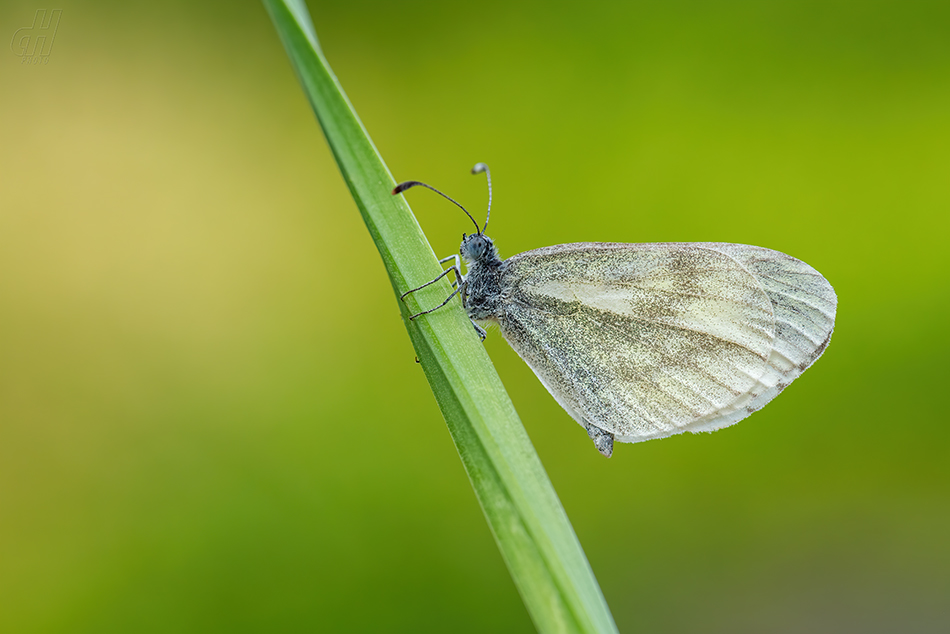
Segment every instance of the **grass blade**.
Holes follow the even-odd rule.
[[[540,632],[617,632],[611,616],[578,540],[522,425],[482,345],[457,301],[444,309],[410,322],[407,315],[440,302],[452,289],[444,279],[398,303],[413,344],[499,548],[534,623]],[[312,22],[303,1],[263,0],[378,250],[397,295],[434,278],[442,269],[403,197],[389,194],[395,183],[321,52]]]

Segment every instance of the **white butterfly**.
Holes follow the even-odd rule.
[[[724,243],[579,243],[540,248],[501,260],[491,239],[484,234],[486,226],[464,237],[459,251],[468,268],[463,277],[458,255],[442,260],[455,262],[434,281],[454,271],[458,287],[439,307],[411,316],[411,320],[443,306],[458,293],[471,320],[496,322],[506,340],[527,363],[559,404],[585,429],[599,451],[609,458],[615,441],[637,442],[681,433],[711,431],[734,424],[765,405],[815,361],[827,347],[833,330],[837,299],[829,282],[809,265],[777,251],[754,246]],[[455,201],[426,184],[410,180],[395,187],[394,195],[419,184]],[[471,172],[488,174],[490,215],[491,183],[487,166],[479,162]],[[474,324],[482,339],[486,331]]]

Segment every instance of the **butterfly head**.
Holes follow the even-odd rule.
[[[463,234],[460,250],[460,254],[465,261],[470,267],[476,263],[488,263],[499,259],[497,250],[490,238],[482,233],[478,233],[469,235]]]

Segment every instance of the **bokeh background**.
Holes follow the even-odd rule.
[[[285,632],[529,632],[533,627],[506,572],[404,330],[391,286],[265,12],[259,3],[61,2],[55,5],[6,1],[0,8],[0,38],[31,24],[36,8],[64,9],[48,65],[23,65],[9,47],[0,56],[0,541],[0,631],[12,633]],[[621,446],[605,461],[495,331],[485,343],[561,498],[622,632],[945,632],[950,630],[950,431],[947,411],[950,291],[946,244],[950,227],[950,8],[947,2],[387,2],[310,2],[324,51],[396,179],[425,179],[483,215],[485,182],[466,173],[476,160],[490,163],[496,181],[491,233],[504,255],[571,241],[735,241],[779,249],[813,264],[835,285],[840,303],[835,337],[823,358],[770,406],[728,431]],[[469,222],[451,205],[422,191],[409,199],[438,254],[453,254]]]

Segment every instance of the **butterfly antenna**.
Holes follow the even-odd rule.
[[[489,196],[488,201],[488,210],[486,216],[486,220],[482,229],[483,231],[487,231],[487,226],[490,215],[492,196],[492,187],[489,167],[484,163],[479,162],[472,168],[471,173],[476,174],[484,172],[486,175],[488,187],[488,192]]]
[[[415,186],[423,186],[437,193],[453,203],[461,209],[470,219],[476,227],[477,233],[481,234],[482,232],[477,223],[471,215],[461,204],[437,189],[425,183],[418,181],[406,181],[398,184],[392,191],[393,195],[399,194]]]

